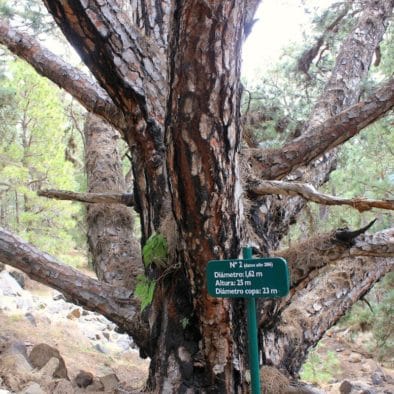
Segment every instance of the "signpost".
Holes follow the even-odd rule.
[[[290,278],[286,260],[279,258],[252,258],[252,249],[246,246],[243,250],[243,259],[239,259],[217,260],[209,261],[206,269],[208,293],[211,297],[230,298],[246,298],[247,304],[248,346],[251,375],[251,382],[252,394],[260,394],[259,363],[257,332],[256,309],[255,298],[279,298],[288,295],[290,284]]]

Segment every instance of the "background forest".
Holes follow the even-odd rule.
[[[37,191],[43,189],[61,189],[81,192],[86,191],[86,178],[84,162],[84,139],[83,135],[84,111],[69,95],[38,74],[28,65],[2,48],[0,55],[0,225],[19,235],[32,244],[74,266],[89,267],[86,237],[85,207],[78,203],[46,199],[37,195]],[[302,43],[289,43],[276,65],[244,77],[243,111],[245,132],[252,146],[277,147],[299,131],[298,127],[307,119],[312,104],[319,95],[327,74],[332,68],[337,47],[350,28],[350,23],[357,13],[357,9],[345,15],[343,11],[347,3],[333,2],[325,13],[317,15],[307,2],[302,2],[311,24],[306,26]],[[336,168],[321,191],[346,198],[361,196],[370,198],[393,199],[394,171],[394,116],[391,114],[373,124],[341,147]],[[339,323],[360,330],[372,330],[373,338],[366,346],[368,351],[378,350],[380,358],[393,368],[394,342],[393,306],[394,302],[394,276],[390,273],[366,298],[368,303],[361,301],[354,306],[351,313]],[[341,227],[359,228],[377,217],[374,231],[389,227],[393,222],[393,215],[387,211],[370,211],[361,214],[347,207],[334,207],[308,203],[300,219],[285,238],[283,246],[289,246],[300,238],[307,238],[313,234]],[[11,1],[1,0],[0,13],[19,26],[21,20],[29,20],[31,24],[23,26],[28,32],[32,31],[50,45],[56,42],[57,50],[67,55],[69,50],[60,40],[54,26],[49,23],[43,9],[34,1]],[[376,58],[369,79],[364,81],[364,95],[370,93],[370,87],[394,74],[394,29],[392,25]],[[316,371],[312,366],[318,363],[313,352],[303,371],[305,379],[326,378],[325,371]],[[125,145],[120,142],[124,165],[124,174],[128,173],[130,167]]]

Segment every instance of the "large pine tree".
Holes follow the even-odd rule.
[[[280,254],[288,259],[291,270],[291,293],[285,301],[259,303],[264,361],[293,375],[297,373],[306,353],[352,304],[391,268],[393,251],[392,234],[386,231],[374,236],[357,237],[360,233],[340,229],[284,251],[277,251],[280,242],[304,205],[304,198],[328,199],[297,180],[318,186],[325,182],[334,166],[336,148],[392,108],[394,103],[394,80],[389,80],[360,102],[362,83],[368,72],[374,53],[382,39],[393,9],[393,0],[367,1],[340,49],[330,76],[299,136],[277,149],[265,150],[243,144],[240,108],[241,92],[240,76],[242,43],[252,23],[258,0],[189,0],[177,1],[137,0],[130,3],[111,1],[79,0],[43,1],[67,39],[76,49],[96,80],[89,77],[45,49],[33,38],[16,30],[4,21],[0,22],[0,42],[78,99],[89,111],[99,116],[118,130],[131,149],[134,178],[133,202],[141,221],[143,245],[159,257],[145,259],[145,280],[155,286],[150,306],[141,311],[139,300],[134,295],[134,285],[124,287],[91,279],[55,261],[6,231],[0,233],[0,259],[25,271],[32,277],[60,290],[70,299],[102,313],[132,335],[142,354],[151,358],[148,388],[162,393],[235,393],[248,391],[245,327],[245,308],[242,300],[214,299],[207,295],[205,268],[209,260],[238,257],[243,245],[252,244],[259,254]],[[375,206],[392,209],[392,201],[344,201],[362,211]],[[132,261],[130,267],[142,267],[142,261]],[[277,198],[278,193],[297,197]],[[286,177],[291,183],[278,181]]]

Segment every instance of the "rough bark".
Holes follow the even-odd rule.
[[[291,280],[291,289],[289,294],[286,298],[279,300],[263,302],[265,314],[261,314],[260,323],[264,326],[271,326],[285,307],[291,304],[293,297],[296,297],[298,291],[304,289],[311,280],[320,274],[320,269],[329,265],[348,258],[365,257],[371,257],[388,258],[394,256],[394,229],[389,229],[378,232],[374,234],[364,234],[365,231],[373,225],[375,220],[359,230],[351,231],[348,229],[339,229],[326,234],[319,234],[296,245],[290,248],[273,252],[272,255],[284,258],[288,261]]]
[[[257,195],[273,194],[289,196],[301,196],[306,200],[315,202],[324,205],[346,205],[358,210],[360,212],[368,211],[374,208],[394,210],[394,200],[379,200],[363,198],[351,198],[347,199],[318,192],[312,185],[298,182],[272,181],[262,181],[250,184],[249,187],[249,191]]]
[[[166,131],[167,158],[172,204],[179,237],[176,252],[187,281],[187,293],[193,303],[188,308],[198,340],[185,342],[185,335],[180,326],[179,318],[184,315],[179,303],[182,296],[178,288],[162,289],[168,294],[162,306],[161,331],[158,341],[168,363],[154,365],[150,381],[153,387],[160,388],[160,392],[181,392],[188,387],[200,388],[205,392],[237,392],[245,389],[243,346],[244,337],[240,336],[238,344],[231,333],[238,330],[237,313],[228,299],[213,299],[208,296],[205,281],[205,268],[208,260],[239,255],[240,229],[239,183],[237,170],[240,133],[239,126],[239,88],[240,60],[238,56],[242,42],[243,2],[215,2],[185,1],[178,4],[175,24],[176,28],[170,41],[170,71],[171,91],[167,116],[168,124]],[[169,387],[165,377],[173,374],[178,376]],[[176,358],[191,364],[187,371],[181,363],[175,363]],[[171,347],[167,346],[171,330]]]
[[[61,200],[74,201],[91,204],[97,203],[106,204],[121,204],[130,207],[134,206],[134,198],[132,193],[118,193],[112,192],[94,193],[70,192],[72,191],[47,189],[48,190],[39,190],[37,193],[39,196]]]
[[[143,266],[140,251],[140,244],[133,235],[134,224],[131,210],[122,204],[112,204],[98,203],[87,206],[88,243],[94,269],[99,280],[114,285],[131,289],[135,288],[137,276],[143,273]],[[118,146],[119,133],[96,116],[89,114],[86,120],[84,133],[86,145],[85,160],[88,188],[88,192],[115,192],[122,193],[126,189]]]
[[[139,313],[139,302],[132,297],[133,293],[130,289],[109,285],[92,278],[67,265],[62,264],[53,257],[40,251],[4,229],[0,229],[0,261],[21,270],[31,278],[62,292],[68,300],[101,314],[117,324],[122,329],[134,337],[137,343],[143,344],[146,340],[146,329],[140,324]]]

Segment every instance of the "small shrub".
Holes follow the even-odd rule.
[[[302,380],[309,382],[313,384],[317,384],[328,383],[332,379],[339,364],[339,361],[335,352],[329,351],[324,355],[320,355],[317,348],[312,351],[310,352],[308,357],[302,368],[300,375]]]

